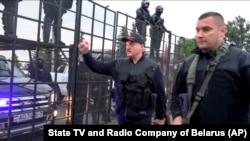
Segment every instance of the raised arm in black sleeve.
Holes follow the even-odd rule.
[[[90,53],[86,53],[88,54],[84,54],[83,57],[85,63],[89,68],[92,71],[99,74],[108,75],[113,76],[112,71],[115,65],[115,60],[113,60],[109,62],[104,62],[106,63],[96,61],[91,55]]]

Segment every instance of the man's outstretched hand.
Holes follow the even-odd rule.
[[[78,49],[80,54],[87,54],[89,51],[89,42],[87,40],[83,39],[83,41],[78,44]]]

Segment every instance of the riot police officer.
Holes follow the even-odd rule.
[[[73,3],[73,0],[43,0],[43,6],[45,15],[44,19],[43,34],[43,41],[46,43],[48,43],[50,38],[51,25],[53,21],[53,30],[55,41],[55,43],[60,45],[64,45],[66,44],[61,41],[61,33],[62,19],[63,13],[64,15],[67,11],[67,10],[71,8]],[[59,7],[62,6],[62,8]]]
[[[136,19],[135,24],[137,29],[139,33],[140,34],[145,38],[146,38],[147,30],[147,26],[151,24],[151,22],[150,13],[148,9],[150,4],[149,0],[142,0],[141,4],[141,8],[140,6],[136,11]]]
[[[38,81],[47,83],[52,87],[54,87],[52,78],[50,72],[47,70],[46,70],[44,65],[45,61],[43,58],[44,57],[39,56],[35,61],[30,64],[28,69],[30,74],[30,77],[37,80]]]
[[[15,32],[14,34],[15,28],[15,15],[17,12],[16,10],[18,6],[18,2],[23,0],[0,0],[0,1],[4,6],[4,8],[2,18],[4,33],[5,36],[10,37],[16,37]]]
[[[161,18],[161,14],[163,13],[163,7],[161,6],[157,6],[155,10],[155,12],[151,17],[152,25],[150,31],[151,38],[150,49],[150,58],[155,58],[156,60],[160,60],[159,55],[159,50],[161,45],[163,33],[167,30],[164,25],[164,19]],[[154,56],[156,53],[156,57]]]

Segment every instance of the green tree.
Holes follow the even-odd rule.
[[[123,42],[119,40],[117,42],[116,53],[117,57],[122,57],[126,56],[126,50],[124,42]],[[126,26],[123,26],[121,29],[119,36],[118,34],[118,39],[122,38],[123,37],[128,35],[128,32]]]
[[[250,52],[250,25],[249,21],[245,21],[247,20],[240,16],[237,16],[234,21],[229,21],[227,22],[228,32],[226,34],[226,40],[229,41],[234,41],[238,47],[240,47],[242,50],[243,46],[246,50],[246,51]]]
[[[185,43],[184,45],[185,41],[185,38],[184,37],[180,37],[177,43],[176,45],[175,43],[174,54],[174,64],[178,64],[183,61],[184,57],[184,51],[185,45],[184,47]]]
[[[191,55],[191,53],[195,48],[196,47],[195,43],[196,45],[195,40],[194,38],[190,39],[185,39],[184,46],[184,57],[186,58]]]

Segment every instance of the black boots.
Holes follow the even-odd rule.
[[[44,19],[43,34],[43,39],[44,43],[49,43],[50,37],[51,27],[51,23],[52,25],[53,19],[49,17],[44,16],[46,17]],[[54,22],[55,26],[53,26],[53,32],[55,40],[55,44],[65,46],[65,42],[64,44],[61,40],[61,28],[56,25],[59,24],[55,22],[55,24]]]
[[[56,44],[60,45],[65,46],[65,43],[61,41],[61,27],[60,26],[56,27],[58,26],[54,26],[53,29],[53,31],[55,39],[55,44]],[[62,23],[61,21],[60,23]],[[57,24],[56,22],[55,24]]]
[[[49,43],[50,36],[51,28],[52,19],[48,17],[45,16],[44,20],[43,33],[43,39],[44,43]]]
[[[4,10],[4,12],[2,16],[3,27],[4,31],[4,35],[9,38],[17,38],[14,32],[15,30],[15,16],[10,14],[9,13],[13,13],[13,15],[15,11],[14,7],[5,7]],[[8,13],[4,13],[7,12],[8,12]]]

